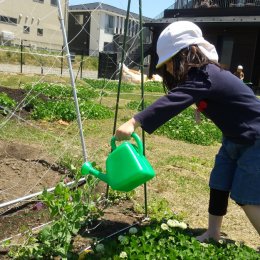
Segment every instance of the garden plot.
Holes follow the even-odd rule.
[[[168,126],[152,136],[147,136],[146,153],[157,174],[156,178],[148,183],[148,211],[150,216],[157,219],[156,223],[146,232],[141,231],[140,222],[144,217],[144,189],[140,187],[130,194],[111,192],[109,201],[105,201],[103,194],[107,186],[101,183],[97,190],[89,190],[93,182],[86,186],[73,191],[66,189],[62,186],[58,186],[55,194],[45,195],[43,208],[37,206],[38,198],[21,208],[16,207],[1,216],[2,240],[23,231],[22,224],[27,223],[30,228],[36,227],[54,219],[59,222],[53,229],[58,234],[64,223],[71,233],[67,233],[68,243],[64,240],[64,248],[72,253],[79,253],[93,243],[95,237],[103,242],[106,250],[98,256],[106,259],[106,253],[119,255],[123,252],[130,254],[127,250],[131,250],[134,244],[140,250],[132,249],[139,254],[145,246],[147,233],[155,242],[162,238],[165,244],[170,236],[184,245],[182,256],[189,252],[183,252],[188,248],[192,248],[201,256],[201,247],[192,240],[196,233],[201,232],[207,226],[208,175],[213,164],[214,156],[220,145],[216,142],[210,145],[198,145],[201,131],[205,132],[202,141],[207,139],[208,132],[198,128],[198,133],[192,133],[194,138],[188,143],[175,139],[185,140],[189,135],[189,130],[184,131],[185,135],[179,136],[177,132],[174,140],[165,136],[173,129],[174,122],[170,122]],[[76,176],[79,171],[82,161],[77,128],[74,118],[74,112],[68,111],[61,106],[53,106],[54,100],[61,101],[66,97],[66,88],[62,88],[63,92],[56,97],[54,93],[61,88],[40,87],[41,100],[21,110],[17,114],[20,118],[13,117],[7,121],[9,113],[1,117],[1,122],[7,122],[1,129],[1,144],[4,148],[1,163],[5,169],[8,165],[8,159],[15,163],[12,167],[13,171],[1,173],[1,183],[5,183],[4,175],[11,174],[5,178],[11,180],[18,176],[18,171],[24,171],[23,175],[29,174],[36,178],[34,183],[26,190],[24,195],[56,183],[60,180],[64,182],[65,176]],[[86,143],[91,161],[96,161],[99,166],[103,163],[110,149],[109,143],[113,121],[113,115],[115,90],[107,88],[103,98],[93,97],[91,101],[102,106],[91,106],[98,109],[92,114],[86,110],[84,114],[87,120],[83,122],[86,136]],[[259,238],[237,205],[230,203],[229,213],[224,224],[223,237],[232,241],[239,241],[243,240],[246,244],[256,248],[259,243]],[[131,89],[135,95],[131,95],[123,93],[124,99],[120,106],[120,123],[138,110],[137,91],[131,86],[125,90]],[[129,238],[121,246],[116,243],[120,230],[137,222],[139,223],[138,232],[141,238],[133,237]],[[183,219],[189,226],[189,230],[184,231],[179,229],[175,231],[165,225],[165,218],[174,217]],[[188,124],[191,111],[185,116],[181,117],[178,122],[181,128],[193,127]],[[113,238],[115,243],[109,247],[116,251],[108,251],[106,243],[110,241],[103,239],[116,232]],[[80,219],[85,216],[90,217],[92,224],[85,225],[83,229],[79,228],[82,223]],[[17,189],[9,195],[19,194],[19,187],[24,189],[25,181],[19,180],[18,184],[15,180]],[[105,84],[101,80],[97,83],[88,81],[91,87],[98,89],[97,84]],[[56,251],[55,255],[67,254],[57,247],[52,246]],[[48,231],[41,235],[48,238],[54,238],[52,233]],[[65,209],[60,215],[55,213],[58,207]],[[69,222],[63,222],[62,215],[68,216]],[[148,103],[157,97],[148,95]],[[33,107],[42,107],[33,115]],[[41,105],[46,101],[51,103],[50,107]],[[80,204],[82,212],[74,210]],[[93,246],[90,251],[95,252],[97,247]],[[92,115],[97,118],[88,119],[88,115]],[[96,211],[97,207],[102,210],[102,214]],[[48,206],[54,217],[50,217]],[[64,201],[65,197],[74,199]],[[216,248],[211,248],[212,252],[216,252]],[[90,193],[94,198],[87,197]],[[112,113],[102,113],[108,110]],[[43,179],[44,174],[49,177]],[[121,234],[128,233],[128,229]],[[175,249],[178,254],[178,245]],[[147,251],[152,250],[147,246]],[[238,248],[233,248],[235,253]],[[68,205],[66,211],[64,205]],[[47,112],[44,108],[48,107]]]

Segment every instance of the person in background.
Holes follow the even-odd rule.
[[[244,80],[244,76],[243,67],[242,65],[238,65],[237,69],[234,73],[234,75],[238,77],[240,80]]]
[[[166,27],[160,35],[157,44],[157,52],[159,59],[157,67],[162,70],[163,82],[168,91],[166,95],[161,97],[150,106],[135,115],[116,130],[115,136],[118,141],[129,139],[136,128],[140,127],[149,134],[153,133],[156,129],[188,107],[195,104],[200,112],[213,121],[222,132],[223,136],[222,145],[215,159],[215,164],[211,173],[209,183],[210,191],[208,223],[208,230],[196,238],[200,241],[205,241],[211,239],[218,241],[220,237],[223,217],[227,211],[229,195],[242,208],[256,230],[260,235],[260,105],[260,101],[246,85],[230,72],[222,68],[218,63],[218,55],[214,46],[204,39],[200,28],[194,23],[187,21],[177,21]]]

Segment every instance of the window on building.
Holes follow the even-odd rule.
[[[83,14],[76,14],[78,15],[74,15],[75,19],[75,24],[83,25],[84,21],[84,17]]]
[[[37,30],[37,35],[39,36],[43,36],[43,29],[39,28]]]
[[[11,24],[17,24],[17,19],[12,17],[4,16],[0,15],[0,22]]]
[[[118,15],[116,18],[116,34],[119,34],[120,32],[120,18]]]
[[[110,15],[108,15],[108,27],[110,28],[114,28],[114,17]]]
[[[133,19],[131,27],[131,33],[133,37],[135,34],[135,29],[136,23]]]
[[[131,36],[131,28],[132,24],[131,26],[132,22],[130,19],[128,22],[128,27],[127,31],[128,29],[127,34],[129,36]]]
[[[137,22],[135,25],[135,35],[138,34],[139,26],[139,24]]]
[[[35,2],[44,3],[44,0],[32,0]]]
[[[23,32],[26,33],[30,33],[30,27],[28,26],[24,26],[23,28]]]
[[[124,19],[125,18],[121,17],[121,23],[120,34],[123,34],[124,30]]]
[[[117,15],[116,20],[117,20],[116,25],[117,23],[116,27],[119,28],[120,28],[120,17],[118,16]]]
[[[57,6],[57,0],[51,0],[51,5]]]
[[[113,34],[114,32],[114,16],[108,15],[106,15],[106,20],[105,31],[106,33],[110,33]]]

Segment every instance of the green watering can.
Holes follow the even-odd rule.
[[[106,174],[103,173],[94,168],[90,162],[85,162],[82,167],[81,170],[82,175],[91,174],[103,181],[107,183],[112,189],[126,192],[130,191],[143,184],[155,176],[154,170],[146,158],[143,154],[143,147],[142,142],[137,134],[133,132],[132,136],[136,142],[137,146],[127,141],[123,142],[118,146],[116,146],[115,141],[115,137],[112,137],[111,142],[112,151],[109,155],[106,160]]]

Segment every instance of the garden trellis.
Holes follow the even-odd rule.
[[[30,138],[37,139],[36,130],[44,133],[41,143],[41,148],[47,151],[53,147],[45,147],[44,143],[45,139],[50,139],[54,148],[56,145],[60,145],[62,136],[69,132],[73,133],[70,142],[65,145],[63,152],[55,155],[55,161],[48,165],[44,164],[45,158],[33,158],[35,164],[40,164],[46,167],[45,175],[50,178],[53,166],[56,166],[61,158],[72,150],[72,154],[81,147],[84,162],[88,156],[83,132],[82,121],[86,122],[87,117],[82,120],[80,113],[80,109],[78,101],[75,76],[71,61],[71,56],[68,45],[61,5],[60,1],[58,0],[58,10],[64,42],[62,51],[57,51],[54,55],[52,50],[47,53],[42,53],[24,46],[25,42],[21,40],[21,51],[7,47],[0,50],[3,52],[8,52],[8,55],[21,55],[21,67],[17,66],[18,70],[17,72],[28,73],[25,68],[22,61],[25,55],[30,55],[38,62],[40,69],[40,78],[28,87],[26,96],[17,102],[14,107],[10,108],[1,106],[7,113],[6,117],[1,120],[0,127],[1,131],[10,131],[10,137],[16,136],[19,131],[20,126],[25,125],[30,129],[27,133],[26,139],[30,144]],[[73,91],[74,103],[76,108],[77,118],[77,127],[75,122],[65,126],[62,133],[57,137],[57,133],[45,131],[44,124],[36,123],[32,120],[25,119],[20,116],[22,109],[28,105],[29,101],[33,101],[38,96],[42,94],[40,91],[36,96],[30,96],[47,76],[57,69],[54,65],[54,63],[63,59],[63,51],[67,52],[66,53],[68,68],[71,84]],[[2,194],[0,208],[2,214],[18,207],[23,203],[37,201],[37,196],[43,193],[39,190],[40,184],[43,180],[45,176],[40,176],[38,180],[29,187],[21,180],[16,182],[14,177],[12,184],[9,187],[1,189],[0,194]],[[119,67],[115,73],[119,73],[119,77],[115,109],[114,125],[112,135],[116,130],[121,87],[122,67]],[[129,0],[127,10],[127,18],[125,22],[124,39],[124,45],[122,49],[121,64],[125,61],[128,50],[125,49],[126,37],[127,30],[129,29],[128,22],[130,12],[131,0]],[[144,94],[143,85],[144,81],[143,72],[143,48],[141,48],[141,63],[139,64],[141,71],[141,106],[144,107]],[[140,0],[139,5],[140,26],[139,31],[135,38],[140,37],[140,43],[142,47],[143,41],[142,16],[142,6]],[[50,57],[54,59],[52,64],[47,68],[43,68],[41,58]],[[16,198],[13,194],[13,190],[19,186],[24,186],[24,194],[19,194]],[[72,187],[75,183],[79,185],[85,181],[85,177],[76,182],[73,180],[65,184]],[[145,214],[147,217],[147,196],[146,185],[144,185],[145,199]],[[104,82],[104,86],[100,93],[99,98],[101,98],[102,94],[109,82]],[[52,192],[56,187],[47,188],[47,192]],[[81,60],[78,71],[83,68],[81,66],[84,60]],[[97,147],[93,154],[103,148]],[[17,120],[18,124],[12,122],[13,119]],[[143,145],[144,143],[144,133],[142,133]],[[77,140],[80,135],[80,146]],[[63,95],[61,92],[60,96],[62,99]],[[27,157],[22,160],[29,160]],[[37,10],[32,10],[32,14]],[[18,35],[21,39],[23,35]],[[22,177],[26,179],[27,175]],[[26,85],[22,82],[18,83]],[[45,18],[48,19],[48,14]],[[83,25],[81,30],[84,30]],[[78,128],[80,130],[74,130]]]

